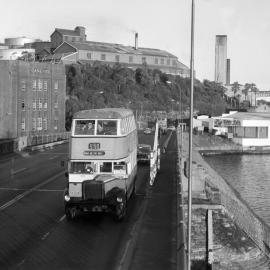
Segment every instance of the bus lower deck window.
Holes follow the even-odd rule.
[[[96,171],[95,166],[96,165],[92,162],[73,162],[71,163],[70,172],[73,173],[94,173]]]

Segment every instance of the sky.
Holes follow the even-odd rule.
[[[97,0],[48,0],[44,1],[36,0],[13,0],[3,2],[1,8],[0,23],[1,27],[0,34],[0,43],[4,42],[4,38],[23,36],[40,39],[45,41],[49,40],[55,28],[74,29],[77,25],[86,27],[87,40],[117,43],[134,46],[134,32],[138,31],[139,41],[139,47],[155,48],[165,50],[177,56],[180,62],[190,66],[191,0]],[[249,83],[255,83],[260,90],[270,90],[270,70],[267,65],[270,61],[270,0],[194,0],[195,6],[195,29],[194,52],[194,65],[197,79],[202,79],[214,80],[215,46],[215,35],[227,35],[227,57],[231,59],[231,82],[237,81],[242,84]]]

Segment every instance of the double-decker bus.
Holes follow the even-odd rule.
[[[74,218],[78,211],[87,211],[94,212],[109,211],[113,213],[117,220],[121,220],[124,216],[126,212],[126,205],[128,200],[134,191],[137,173],[137,146],[138,142],[136,125],[134,116],[132,111],[127,109],[113,108],[87,110],[78,112],[74,115],[72,123],[67,178],[68,176],[68,183],[64,195],[65,212],[68,219]]]

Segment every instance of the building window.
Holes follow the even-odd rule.
[[[47,82],[48,81],[44,80],[43,85],[44,91],[47,91]]]
[[[160,64],[163,65],[164,65],[164,59],[162,57],[160,60]]]
[[[58,108],[58,95],[55,95],[54,106],[56,108]]]
[[[172,60],[173,67],[174,66],[176,66],[176,60]]]
[[[25,126],[26,126],[25,122],[25,118],[22,118],[21,123],[21,131],[25,131]]]
[[[158,58],[155,58],[155,64],[159,65],[158,64]]]
[[[32,118],[32,130],[35,131],[36,129],[36,118]]]
[[[42,130],[42,118],[40,117],[38,118],[37,119],[37,129],[38,131]]]
[[[120,55],[115,55],[115,61],[118,62],[120,61]]]
[[[146,63],[146,57],[142,57],[142,62],[143,64]]]
[[[102,61],[106,60],[106,54],[101,54],[101,60],[104,60]]]
[[[47,99],[45,99],[43,104],[43,108],[46,112],[47,108]]]
[[[46,130],[47,130],[47,118],[44,118],[43,121],[43,129]]]
[[[87,53],[87,58],[90,59],[91,59],[91,53]]]
[[[27,81],[23,80],[21,82],[21,90],[24,91],[25,91],[26,87],[26,82]]]
[[[55,81],[54,84],[54,90],[57,90],[58,88],[58,81]]]
[[[42,110],[42,105],[41,98],[38,99],[38,103],[37,107],[39,111]]]
[[[32,104],[32,108],[34,112],[36,109],[36,99],[33,99]]]
[[[42,89],[42,80],[38,80],[38,90],[41,91]]]
[[[24,98],[21,102],[21,107],[22,111],[25,111],[25,102]]]
[[[167,65],[170,65],[170,59],[167,59]]]
[[[258,138],[268,138],[268,127],[258,127]]]
[[[72,37],[72,42],[75,42],[76,40],[76,38],[74,37]]]
[[[58,118],[55,118],[54,123],[54,129],[57,130],[58,128]]]
[[[35,90],[36,90],[37,83],[36,80],[33,80],[33,82],[32,89]]]
[[[133,56],[129,56],[129,63],[133,63]]]

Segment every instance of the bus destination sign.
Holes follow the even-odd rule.
[[[88,150],[86,151],[85,152],[84,150],[83,155],[94,156],[101,156],[105,155],[105,152],[104,151],[94,150]]]

